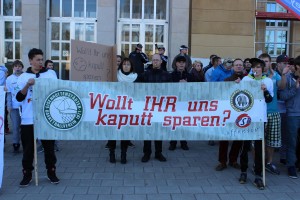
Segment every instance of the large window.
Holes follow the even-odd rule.
[[[143,51],[150,57],[155,53],[155,44],[165,46],[167,51],[168,25],[168,0],[118,0],[118,43],[118,53],[124,56],[128,56],[135,48],[136,44],[141,43],[144,47]]]
[[[284,53],[284,54],[288,54],[288,49],[289,37],[288,39],[289,33],[289,22],[286,20],[266,20],[266,24],[265,45],[265,51],[272,56],[275,57]],[[269,12],[287,12],[283,7],[278,4],[274,2],[275,3],[267,3],[266,11]]]
[[[1,1],[0,2],[0,9],[1,13],[0,22],[0,34],[1,40],[0,44],[1,44],[0,50],[1,54],[1,58],[5,57],[5,61],[9,63],[21,58],[21,49],[20,51],[21,43],[22,18],[21,15],[22,7],[21,0],[3,0]]]
[[[96,6],[97,8],[96,0],[48,0],[48,13],[49,19],[47,29],[49,41],[47,45],[49,54],[47,59],[51,59],[54,63],[54,70],[58,73],[60,78],[67,80],[69,79],[70,61],[70,45],[71,39],[92,42],[96,42]]]

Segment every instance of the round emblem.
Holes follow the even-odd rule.
[[[249,114],[242,114],[239,116],[238,117],[235,122],[236,126],[241,127],[239,128],[244,128],[248,127],[251,123],[251,118],[247,115]]]
[[[47,97],[45,102],[44,105],[44,115],[47,122],[53,127],[57,129],[64,130],[71,129],[78,125],[82,118],[83,114],[83,105],[79,97],[74,93],[70,91],[66,90],[59,90],[52,93]]]
[[[241,111],[245,112],[251,109],[254,103],[252,94],[248,91],[246,90],[244,91],[238,90],[234,92],[231,97],[230,102],[233,109],[239,112]]]

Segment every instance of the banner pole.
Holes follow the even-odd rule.
[[[37,156],[37,141],[34,137],[34,164],[35,178],[35,183],[37,187],[38,185],[38,171]]]
[[[263,136],[262,143],[262,167],[263,179],[263,183],[265,187],[266,185],[266,180],[265,176],[266,178],[265,173],[265,141]]]

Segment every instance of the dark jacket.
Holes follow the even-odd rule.
[[[244,76],[243,72],[239,73],[235,73],[233,74],[229,77],[223,80],[226,81],[234,81],[238,79],[239,78],[242,80]]]
[[[159,83],[168,82],[172,82],[172,80],[170,75],[171,74],[161,69],[148,69],[143,75],[139,77],[139,82],[152,83]]]
[[[173,82],[178,82],[183,79],[187,81],[188,82],[193,82],[193,78],[192,78],[191,74],[187,73],[185,69],[182,73],[179,71],[175,70],[171,73],[172,81]]]
[[[140,74],[144,72],[144,64],[148,62],[149,62],[149,60],[147,56],[147,55],[142,52],[138,53],[135,51],[134,51],[130,53],[129,58],[131,62],[132,62],[136,73]]]
[[[194,83],[195,82],[205,82],[205,80],[203,71],[198,72],[195,68],[192,68],[190,73],[192,77]]]
[[[184,56],[186,59],[186,68],[185,66],[186,71],[190,72],[189,71],[191,70],[192,66],[192,62],[190,56],[186,54],[178,54],[173,60],[172,65],[172,67],[175,71],[176,67],[176,58],[180,56]]]

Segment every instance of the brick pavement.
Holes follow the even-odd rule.
[[[6,136],[7,142],[5,145],[4,172],[3,184],[0,193],[0,200],[103,200],[198,200],[250,200],[254,199],[260,200],[275,199],[293,200],[300,199],[300,179],[293,180],[287,177],[285,166],[278,164],[281,171],[281,175],[272,175],[268,173],[266,178],[267,184],[266,189],[262,191],[256,189],[252,183],[254,176],[248,170],[248,180],[247,184],[241,185],[238,181],[240,173],[239,171],[230,167],[220,173],[214,170],[217,163],[217,157],[218,145],[214,146],[208,146],[206,141],[189,141],[190,151],[184,151],[178,148],[174,151],[167,150],[168,146],[168,142],[163,142],[163,153],[167,158],[167,162],[162,163],[154,159],[152,154],[151,160],[147,163],[141,163],[143,142],[139,141],[133,141],[136,145],[136,149],[129,148],[128,155],[128,163],[125,165],[120,164],[120,153],[119,142],[117,148],[117,164],[112,164],[108,162],[108,150],[104,149],[105,141],[60,141],[61,151],[57,152],[58,161],[57,166],[57,174],[61,181],[59,185],[53,185],[46,179],[46,175],[42,153],[38,153],[39,173],[39,186],[35,186],[34,182],[26,188],[21,188],[18,186],[22,177],[21,168],[21,161],[22,157],[21,153],[13,155],[11,143],[11,134]],[[275,162],[278,162],[278,153],[276,153]]]

